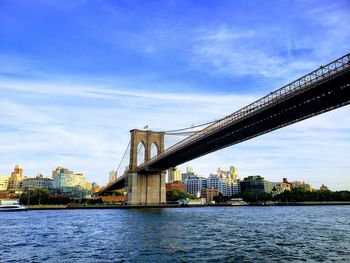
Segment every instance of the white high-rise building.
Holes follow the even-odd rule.
[[[210,174],[210,175],[207,180],[208,180],[208,188],[213,188],[218,190],[222,195],[227,196],[232,196],[240,193],[240,185],[238,177],[237,170],[234,166],[230,166],[230,171],[224,171],[220,169],[217,170],[217,174]]]
[[[213,188],[218,190],[222,195],[226,196],[230,196],[232,194],[230,194],[228,178],[227,178],[226,174],[210,174],[210,175],[207,180],[208,182],[208,188]]]
[[[203,177],[194,176],[190,176],[188,179],[184,180],[184,183],[186,187],[186,191],[191,194],[196,196],[199,194],[200,194],[202,188],[207,188],[207,179]]]

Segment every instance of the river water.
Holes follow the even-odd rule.
[[[292,207],[214,207],[192,208],[134,209],[123,210],[119,209],[103,210],[59,210],[0,213],[0,262],[170,262],[332,262],[350,262],[350,206],[296,206]]]

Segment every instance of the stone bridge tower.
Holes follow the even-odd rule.
[[[145,163],[152,158],[152,154],[157,155],[164,151],[164,133],[162,132],[144,131],[135,129],[130,131],[131,135],[130,154],[130,160],[129,171],[127,181],[128,204],[133,205],[154,205],[166,203],[165,176],[166,171],[143,174],[137,173],[137,168],[140,163],[138,159],[138,149],[144,149],[144,154],[143,159]],[[156,151],[156,152],[152,152],[153,147]]]

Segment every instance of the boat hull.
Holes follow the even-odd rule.
[[[14,212],[25,211],[29,210],[25,207],[17,207],[15,208],[0,208],[0,212]]]

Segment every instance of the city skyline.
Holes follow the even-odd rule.
[[[298,178],[299,179],[291,178],[281,178],[275,182],[271,181],[268,177],[265,178],[265,176],[260,174],[240,176],[237,167],[231,165],[227,171],[221,167],[219,167],[215,170],[214,168],[212,171],[205,174],[200,174],[191,166],[187,166],[184,171],[176,167],[175,171],[179,173],[180,177],[184,175],[208,179],[210,176],[223,174],[230,173],[232,168],[234,169],[234,173],[238,181],[242,180],[249,177],[260,176],[271,182],[274,183],[282,182],[282,181],[290,179],[291,182],[297,182],[308,183],[304,179]],[[53,179],[55,174],[58,170],[63,169],[69,171],[69,169],[61,166],[57,166],[53,171],[52,169],[51,175],[45,175],[41,173],[37,173],[36,175],[27,175],[24,170],[22,166],[17,164],[14,168],[14,172],[18,167],[21,169],[21,173],[24,179],[31,179],[40,178],[49,179],[47,178]],[[114,170],[109,172],[109,178],[108,183],[116,179],[114,176],[116,171]],[[166,182],[181,181],[184,181],[180,179],[179,180],[169,179],[169,170],[167,170]],[[6,177],[10,179],[13,172],[12,170],[11,174],[1,173],[0,172],[0,176]],[[73,175],[82,175],[85,177],[85,173],[78,172]],[[314,189],[318,189],[318,187],[314,187],[311,185]],[[320,186],[324,186],[323,182]],[[96,184],[96,183],[97,182],[90,182]],[[102,184],[97,186],[103,186]],[[112,175],[113,172],[113,177]],[[329,189],[332,190],[334,189]]]
[[[141,129],[147,124],[151,130],[166,130],[185,127],[221,118],[310,71],[349,52],[350,31],[345,30],[350,24],[349,12],[350,4],[346,1],[296,1],[289,4],[276,2],[273,8],[257,1],[247,3],[223,1],[215,6],[207,2],[200,6],[191,1],[161,1],[149,6],[132,2],[92,1],[78,1],[64,5],[59,1],[42,2],[30,1],[19,3],[2,0],[0,11],[0,32],[0,104],[0,142],[2,146],[0,168],[0,174],[5,174],[19,163],[33,176],[38,173],[48,176],[55,167],[60,166],[83,172],[89,180],[102,185],[108,182],[108,172],[116,168],[130,138],[129,130],[135,128]],[[316,187],[324,184],[333,190],[350,190],[349,164],[350,134],[350,110],[348,106],[250,140],[181,165],[180,170],[192,165],[199,174],[207,175],[218,167],[237,166],[241,177],[258,174],[272,181],[280,181],[283,177],[306,181]],[[167,145],[174,143],[176,139],[168,138]]]

